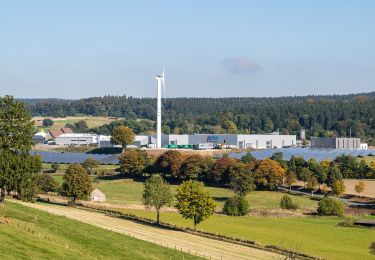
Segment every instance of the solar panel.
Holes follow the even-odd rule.
[[[284,160],[290,160],[292,156],[305,158],[306,161],[313,158],[319,162],[323,160],[333,160],[339,156],[344,155],[350,155],[354,157],[358,157],[359,156],[363,157],[371,155],[375,155],[375,150],[364,150],[342,149],[327,149],[319,148],[321,149],[307,148],[280,148],[276,149],[257,150],[250,153],[257,159],[262,160],[268,157],[270,157],[276,152],[282,152]],[[247,153],[243,152],[241,153],[230,153],[229,155],[230,157],[239,159]]]
[[[92,158],[100,162],[100,164],[111,164],[115,165],[119,164],[119,159],[118,155],[95,154],[76,153],[66,152],[61,153],[44,151],[35,151],[34,154],[41,156],[43,162],[48,163],[72,164],[76,164],[75,163],[79,164],[91,157]]]

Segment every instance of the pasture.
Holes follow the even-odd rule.
[[[98,188],[106,194],[107,202],[116,205],[141,205],[142,201],[143,183],[135,181],[131,179],[122,179],[122,180],[94,183],[94,186]],[[265,191],[254,191],[247,196],[251,209],[259,208],[270,209],[275,208],[279,208],[279,203],[281,198],[284,194],[279,192]],[[234,193],[228,189],[215,187],[207,187],[211,195],[217,203],[217,210],[221,210],[225,202],[229,197],[234,196]],[[315,209],[318,202],[304,197],[291,195],[296,203],[303,209]],[[174,195],[176,192],[177,185],[170,185]]]
[[[56,118],[46,117],[33,117],[36,126],[42,126],[42,122],[44,118],[50,118],[54,121],[54,125],[50,128],[53,129],[58,129],[63,127],[67,124],[73,124],[81,120],[85,120],[90,128],[92,128],[111,123],[113,121],[117,120],[119,119],[109,117],[95,116],[77,116],[75,117]]]
[[[0,210],[0,216],[6,216],[10,219],[11,225],[0,224],[0,258],[5,259],[96,259],[196,259],[196,257],[127,236],[63,217],[54,215],[34,209],[10,202],[6,202],[6,205]]]
[[[214,215],[198,225],[198,229],[218,234],[223,234],[234,237],[252,240],[264,245],[270,244],[320,257],[327,259],[373,259],[369,252],[368,247],[375,237],[375,230],[355,227],[336,227],[338,223],[345,221],[345,218],[327,217],[278,218],[270,217],[255,217],[251,216],[241,217],[232,217],[220,215]],[[178,214],[173,212],[162,212],[161,217],[161,221],[185,227],[193,227],[192,221],[184,219]],[[151,210],[121,209],[116,210],[155,220],[156,216],[155,212]]]

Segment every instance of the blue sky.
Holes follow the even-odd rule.
[[[107,95],[156,96],[156,82],[153,76],[160,72],[163,63],[166,69],[167,97],[195,96],[214,97],[237,96],[281,96],[315,94],[342,94],[375,91],[375,1],[336,0],[254,1],[246,0],[228,1],[195,0],[185,1],[150,0],[124,1],[67,0],[63,1],[39,0],[27,1],[12,0],[0,2],[0,95],[10,94],[19,97],[43,97],[76,98]]]

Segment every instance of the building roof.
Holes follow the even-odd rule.
[[[61,130],[62,130],[64,134],[73,133],[74,133],[72,129],[68,128],[61,128]]]
[[[49,135],[50,133],[51,138],[53,138],[53,139],[63,134],[63,131],[60,129],[56,129],[58,130],[49,130]]]
[[[44,137],[48,134],[44,132],[38,132],[33,135],[35,137]]]
[[[49,129],[49,133],[52,139],[53,137],[53,139],[63,134],[73,133],[72,129],[68,128],[60,128],[62,129],[50,130]]]
[[[105,194],[101,191],[99,189],[95,188],[91,193],[90,196],[93,197],[105,197]]]
[[[79,137],[84,138],[97,137],[97,135],[95,134],[79,133],[64,133],[57,137],[62,138],[75,138]]]

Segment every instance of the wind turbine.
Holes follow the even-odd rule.
[[[162,89],[161,89],[163,86],[164,93],[165,95],[165,82],[164,67],[163,67],[161,75],[157,75],[155,78],[157,81],[157,148],[161,148],[161,107]]]

